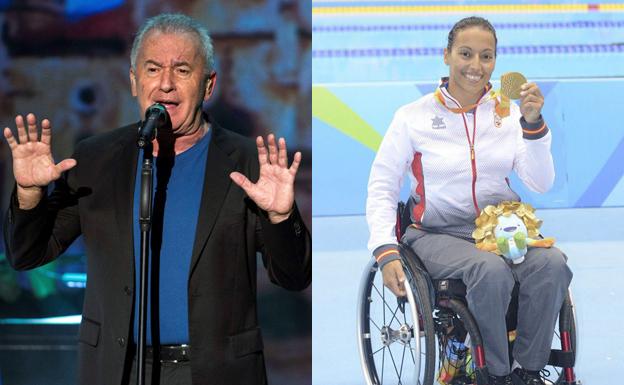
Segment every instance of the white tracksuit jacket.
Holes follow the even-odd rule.
[[[453,108],[460,107],[459,102],[450,96],[445,86],[441,85],[437,96],[432,93],[400,108],[396,113],[384,137],[372,166],[369,179],[366,212],[370,233],[368,247],[381,265],[398,258],[396,250],[397,240],[395,234],[396,210],[404,174],[408,174],[410,182],[410,206],[412,221],[423,230],[445,233],[469,239],[475,227],[474,221],[484,207],[505,200],[519,200],[518,195],[509,186],[507,177],[513,169],[528,188],[537,192],[545,192],[552,186],[554,179],[554,166],[550,150],[551,134],[543,120],[530,125],[523,119],[518,106],[512,102],[509,116],[501,119],[495,112],[495,102],[486,91],[473,113],[452,113],[446,106]],[[438,96],[443,99],[446,107],[439,101]]]

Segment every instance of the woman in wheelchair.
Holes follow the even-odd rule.
[[[466,286],[466,300],[481,332],[490,384],[544,384],[538,373],[548,362],[555,323],[572,277],[565,255],[556,248],[529,248],[523,263],[512,264],[496,254],[477,249],[471,236],[481,209],[500,202],[521,200],[508,183],[508,176],[513,170],[528,188],[537,192],[546,192],[554,182],[554,167],[550,150],[552,134],[541,115],[544,99],[536,83],[526,83],[521,86],[519,105],[501,103],[489,82],[496,63],[497,38],[493,26],[484,18],[470,17],[457,22],[448,34],[448,44],[444,52],[444,63],[449,66],[449,76],[444,78],[436,91],[398,109],[384,137],[371,169],[368,187],[367,216],[370,232],[369,247],[382,270],[384,284],[397,296],[405,296],[404,276],[395,235],[396,208],[404,175],[408,174],[411,184],[408,206],[412,222],[402,239],[421,259],[432,278],[460,278]],[[519,285],[517,332],[513,353],[508,351],[508,339],[505,318],[515,282]],[[514,356],[510,367],[509,352]]]

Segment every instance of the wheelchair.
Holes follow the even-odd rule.
[[[466,304],[466,288],[462,281],[457,279],[432,279],[419,258],[410,247],[400,242],[399,249],[401,260],[406,277],[406,297],[397,297],[383,285],[382,274],[373,258],[366,267],[360,281],[357,309],[357,337],[360,362],[367,385],[394,384],[401,385],[432,385],[437,383],[451,385],[488,385],[488,374],[481,334],[474,318]],[[570,290],[560,310],[548,364],[540,373],[545,383],[551,385],[581,385],[575,377],[574,368],[578,346],[575,310]],[[506,317],[509,340],[510,364],[513,360],[511,356],[515,334],[518,299],[518,285],[516,284]],[[409,224],[409,212],[401,201],[397,210],[396,239],[400,239]]]

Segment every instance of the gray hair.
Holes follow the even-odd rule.
[[[180,34],[185,33],[194,34],[198,39],[200,44],[200,48],[205,59],[205,72],[207,76],[212,73],[214,69],[214,52],[212,42],[207,29],[195,20],[190,17],[183,14],[169,14],[165,13],[148,19],[141,27],[137,33],[133,42],[131,53],[131,68],[136,71],[136,62],[139,50],[146,35],[153,30],[163,33],[176,33]]]

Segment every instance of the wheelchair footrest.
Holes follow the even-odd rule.
[[[574,352],[570,351],[565,351],[554,349],[552,349],[548,362],[549,366],[550,365],[556,366],[564,368],[570,368],[574,367],[575,363],[575,356]]]

